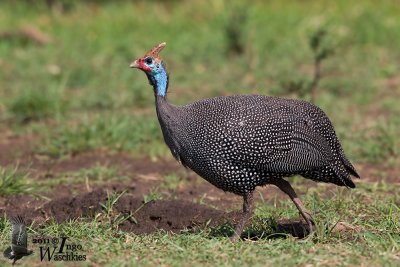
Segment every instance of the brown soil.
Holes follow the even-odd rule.
[[[32,153],[32,149],[35,139],[33,136],[29,135],[21,137],[14,136],[11,132],[0,132],[0,165],[3,166],[11,164],[16,164],[21,162],[19,161],[24,161],[28,158],[30,158]]]
[[[387,166],[375,164],[362,164],[364,165],[360,165],[356,166],[358,171],[361,176],[361,182],[385,182],[391,184],[400,184],[400,166]]]
[[[126,195],[120,198],[114,208],[114,213],[111,217],[122,214],[129,218],[119,225],[120,229],[133,232],[139,234],[146,233],[150,233],[160,229],[175,232],[185,229],[190,229],[194,227],[203,225],[210,220],[212,225],[223,222],[228,219],[233,218],[229,213],[185,200],[167,200],[151,201],[145,204],[142,197]],[[6,203],[6,210],[0,211],[0,213],[7,213],[7,216],[14,216],[17,214],[23,214],[28,223],[42,224],[49,221],[54,220],[58,222],[63,222],[71,219],[86,218],[94,218],[96,215],[103,214],[99,220],[106,220],[103,209],[99,203],[105,203],[108,197],[106,190],[101,189],[97,189],[89,193],[80,194],[74,197],[60,197],[45,203],[38,200],[33,200],[25,196],[12,197]],[[25,202],[26,204],[22,209],[20,204]]]
[[[17,214],[23,214],[28,223],[33,223],[38,226],[52,220],[59,222],[81,218],[92,218],[99,214],[103,214],[100,203],[105,203],[107,199],[107,193],[126,190],[126,194],[118,201],[114,208],[122,214],[134,213],[131,219],[124,221],[119,227],[124,230],[139,233],[149,233],[161,229],[174,232],[202,225],[210,221],[212,225],[233,219],[232,214],[209,206],[195,203],[200,198],[211,204],[220,202],[222,196],[229,196],[221,207],[225,208],[240,203],[240,199],[231,194],[226,194],[204,182],[200,183],[194,182],[190,188],[178,188],[169,192],[163,192],[170,198],[177,198],[153,201],[143,204],[144,196],[148,194],[162,182],[162,176],[171,173],[178,173],[185,177],[185,184],[197,179],[195,175],[189,173],[175,161],[167,160],[158,160],[154,162],[148,159],[134,159],[126,153],[108,153],[104,151],[96,151],[75,155],[65,159],[55,159],[33,153],[32,149],[35,145],[36,139],[32,136],[17,137],[3,132],[0,139],[0,166],[19,165],[20,168],[28,168],[31,176],[40,182],[62,173],[73,172],[99,165],[118,168],[118,175],[132,177],[131,181],[117,181],[107,182],[102,185],[89,186],[74,183],[54,186],[49,192],[42,193],[40,197],[29,195],[21,195],[0,197],[0,216],[13,216]],[[220,197],[215,197],[214,192]]]
[[[169,160],[152,161],[148,159],[135,159],[125,153],[109,153],[105,151],[97,151],[80,154],[64,159],[56,159],[35,155],[32,151],[32,145],[36,142],[33,136],[16,137],[1,135],[0,142],[0,166],[14,165],[18,163],[22,167],[28,167],[39,185],[45,179],[50,179],[58,174],[77,171],[97,165],[103,165],[116,167],[120,175],[131,177],[131,180],[115,181],[104,182],[100,184],[89,185],[76,183],[57,185],[40,197],[23,195],[0,197],[0,216],[12,216],[16,214],[23,214],[28,222],[39,226],[53,219],[60,222],[72,219],[96,217],[100,220],[106,220],[100,203],[105,203],[107,199],[107,192],[127,190],[116,204],[114,212],[121,214],[131,214],[134,219],[125,220],[118,228],[136,233],[150,233],[160,229],[175,232],[203,225],[208,222],[211,226],[221,224],[226,221],[236,222],[238,213],[229,211],[241,209],[241,198],[232,194],[223,192],[208,183],[190,171],[187,171],[175,161]],[[389,183],[399,183],[399,168],[385,168],[377,166],[361,165],[357,167],[362,179],[355,182],[368,182],[385,181]],[[175,189],[159,189],[163,196],[163,200],[152,201],[146,204],[143,203],[144,197],[162,184],[163,175],[177,172],[184,182]],[[268,189],[262,189],[262,193],[255,195],[258,202],[261,197],[268,202],[272,202],[279,198],[287,198],[273,186],[268,186]],[[282,221],[278,226],[278,231],[288,232],[301,237],[302,222]],[[303,190],[307,190],[308,185],[315,186],[314,182],[305,181],[302,185]]]

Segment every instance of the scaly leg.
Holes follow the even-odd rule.
[[[253,191],[251,191],[243,196],[244,201],[243,206],[243,213],[241,218],[237,225],[236,225],[234,234],[229,239],[233,242],[237,241],[238,237],[239,238],[243,231],[246,224],[250,218],[253,213]]]
[[[310,212],[306,209],[305,208],[302,202],[295,192],[290,183],[283,179],[279,179],[271,183],[276,186],[282,191],[287,194],[296,206],[300,213],[307,223],[309,228],[309,232],[312,233],[314,232],[314,226],[315,224],[313,220]]]

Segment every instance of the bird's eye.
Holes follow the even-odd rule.
[[[146,64],[150,65],[150,63],[151,65],[153,61],[151,57],[149,57],[144,60]]]

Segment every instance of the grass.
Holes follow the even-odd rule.
[[[170,174],[169,174],[164,177],[163,176],[163,181],[161,184],[161,188],[165,189],[174,190],[178,188],[181,184],[183,184],[182,178],[177,174],[176,173],[172,173]]]
[[[109,223],[111,228],[116,229],[118,229],[118,225],[122,223],[126,220],[131,219],[137,222],[135,218],[134,218],[132,214],[130,214],[127,216],[118,212],[117,213],[114,209],[115,204],[118,202],[119,198],[123,196],[126,192],[127,191],[124,191],[120,193],[112,192],[107,192],[107,198],[105,202],[106,203],[99,203],[103,210],[103,213],[96,216],[97,221],[100,217],[104,217]]]
[[[6,141],[15,136],[34,136],[34,153],[48,156],[55,161],[89,151],[130,153],[133,157],[172,158],[163,140],[154,109],[153,93],[143,73],[127,68],[130,62],[161,41],[167,41],[167,46],[162,54],[171,75],[169,98],[174,104],[185,104],[202,98],[234,94],[260,94],[309,99],[309,92],[298,91],[312,81],[315,52],[310,45],[311,37],[323,29],[327,48],[334,48],[334,53],[323,60],[315,101],[329,116],[348,156],[358,166],[380,166],[379,170],[400,165],[400,145],[398,139],[400,128],[398,99],[400,95],[400,6],[392,0],[382,1],[378,5],[373,1],[286,1],[205,1],[61,1],[7,1],[0,3],[0,32],[9,32],[29,25],[48,35],[52,41],[40,46],[28,39],[8,37],[0,39],[0,134]],[[30,236],[69,236],[74,242],[81,243],[90,260],[85,264],[115,266],[138,265],[151,266],[224,265],[285,266],[328,265],[396,266],[400,259],[399,191],[395,184],[358,182],[358,188],[350,193],[342,190],[322,193],[325,187],[305,188],[297,177],[294,184],[308,192],[304,200],[317,220],[317,236],[300,240],[292,237],[273,238],[279,219],[299,217],[290,201],[258,202],[255,218],[246,233],[264,236],[256,241],[245,240],[232,245],[224,236],[231,230],[227,225],[174,234],[163,232],[139,236],[118,230],[118,222],[127,218],[112,209],[119,195],[111,195],[100,217],[73,220],[65,223],[48,222],[41,228],[30,226]],[[60,184],[77,186],[92,183],[100,186],[108,182],[125,180],[114,166],[99,166],[61,174],[39,180],[17,167],[0,167],[0,201],[17,194],[40,194]],[[153,190],[144,196],[144,203],[175,196],[164,191],[172,192],[189,184],[179,175],[171,173]],[[0,218],[0,246],[8,245],[10,225],[6,218]],[[341,233],[335,230],[335,225],[342,222],[356,228]],[[21,266],[41,265],[34,254],[31,261],[22,259]],[[44,2],[56,2],[50,9]],[[194,203],[203,203],[202,199],[194,199]],[[0,265],[6,262],[1,257]]]
[[[399,157],[399,151],[400,145],[397,137],[399,132],[394,124],[399,119],[384,119],[377,122],[376,125],[372,126],[369,131],[362,132],[358,135],[360,139],[354,141],[359,143],[360,148],[359,153],[362,157],[363,161],[370,162],[377,162],[385,160],[394,164]]]
[[[100,185],[114,181],[121,182],[132,178],[120,175],[117,168],[109,166],[97,164],[92,167],[88,168],[83,168],[77,171],[73,171],[60,173],[47,173],[46,175],[50,177],[50,179],[46,179],[40,182],[40,191],[45,191],[50,190],[54,187],[58,185],[70,185],[68,186],[84,184],[87,189],[94,185],[102,186]]]
[[[127,68],[130,61],[161,40],[167,41],[168,47],[163,54],[171,74],[171,102],[182,104],[201,98],[224,94],[250,93],[271,94],[294,97],[310,97],[289,89],[312,78],[313,52],[309,44],[312,37],[322,28],[326,33],[324,37],[336,52],[322,63],[322,77],[315,102],[326,111],[334,123],[348,154],[359,161],[384,161],[385,146],[379,147],[380,153],[368,145],[369,135],[360,137],[360,142],[352,141],[353,132],[373,133],[374,129],[364,122],[374,123],[375,117],[369,117],[370,107],[385,113],[394,133],[400,132],[399,124],[392,122],[399,108],[387,101],[398,95],[398,90],[378,85],[398,76],[400,54],[396,49],[400,44],[400,36],[395,29],[400,26],[397,19],[399,8],[387,0],[376,8],[372,0],[362,3],[338,1],[326,8],[316,1],[303,5],[296,3],[287,4],[274,1],[269,4],[256,3],[245,6],[238,1],[231,7],[226,3],[209,3],[143,2],[134,5],[129,2],[94,4],[94,9],[85,4],[67,5],[59,14],[48,12],[44,4],[34,6],[24,3],[17,4],[6,1],[2,5],[1,31],[32,24],[53,38],[50,44],[39,46],[34,43],[8,39],[0,44],[0,54],[4,62],[0,89],[0,106],[5,108],[2,116],[13,128],[26,133],[38,126],[40,130],[35,133],[43,139],[39,150],[57,156],[61,156],[99,147],[128,151],[135,155],[146,153],[153,157],[165,156],[165,151],[158,151],[162,141],[154,114],[152,93],[143,74]],[[231,28],[232,21],[240,21],[240,27]],[[347,112],[350,116],[341,116],[337,109]],[[126,140],[127,136],[139,138],[135,141]],[[143,11],[156,10],[143,17]],[[145,143],[144,148],[138,148],[138,142]],[[147,115],[138,114],[138,110],[144,111]],[[23,121],[29,125],[17,126]],[[346,134],[350,126],[355,129]],[[149,138],[143,141],[141,135]],[[374,158],[368,154],[378,154]]]
[[[9,109],[15,120],[19,122],[27,122],[30,120],[37,120],[46,118],[54,114],[57,110],[56,105],[58,101],[52,96],[50,96],[39,91],[28,91],[23,94],[13,99],[10,105]]]
[[[7,167],[5,168],[0,166],[0,196],[14,195],[21,194],[28,194],[36,187],[28,179],[29,174],[26,170],[22,170],[17,167],[19,166],[11,167]]]
[[[264,237],[256,241],[246,240],[233,244],[224,235],[225,231],[208,227],[194,231],[188,231],[178,234],[173,234],[160,231],[153,234],[140,236],[120,231],[116,228],[109,228],[109,222],[98,217],[89,221],[76,220],[58,224],[50,221],[44,228],[30,230],[30,236],[46,236],[55,237],[68,236],[71,242],[81,245],[89,260],[88,264],[97,264],[111,266],[141,265],[146,266],[160,265],[164,266],[189,265],[198,265],[216,266],[228,264],[234,266],[244,265],[267,266],[332,265],[395,266],[400,256],[400,210],[398,204],[398,189],[393,189],[391,185],[383,183],[379,184],[363,184],[358,191],[346,192],[336,189],[334,198],[321,197],[321,191],[306,195],[305,202],[308,207],[318,207],[318,211],[314,211],[317,225],[317,233],[314,237],[299,239],[283,235],[279,237],[267,234],[276,233],[275,223],[278,218],[295,218],[299,216],[292,203],[287,200],[278,202],[276,208],[266,203],[258,203],[253,223],[247,228],[247,232],[266,233]],[[112,214],[112,207],[122,194],[110,195],[105,214]],[[38,257],[34,255],[30,261],[26,260],[21,261],[22,266],[39,264]],[[2,218],[0,232],[7,233],[11,225]],[[334,227],[339,222],[344,222],[351,227],[341,232]],[[0,242],[4,246],[8,241],[7,235],[1,235]],[[358,226],[352,230],[351,226]]]
[[[60,156],[68,154],[75,154],[97,148],[107,148],[110,150],[118,151],[125,150],[146,153],[151,156],[166,155],[166,149],[162,139],[159,125],[155,118],[114,115],[106,116],[97,116],[93,118],[86,116],[73,123],[76,125],[60,125],[59,131],[55,132],[49,131],[44,143],[42,143],[39,152],[45,154],[56,156]]]

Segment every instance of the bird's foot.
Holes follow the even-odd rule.
[[[253,192],[249,192],[243,196],[244,200],[243,207],[243,213],[241,218],[235,228],[234,234],[230,237],[231,242],[236,242],[240,237],[243,231],[245,226],[249,220],[253,212]]]
[[[313,236],[315,233],[315,223],[312,217],[308,211],[306,212],[304,212],[304,218],[307,224],[308,230],[308,236]]]
[[[240,239],[240,235],[235,231],[231,237],[229,238],[232,243],[234,243]]]

